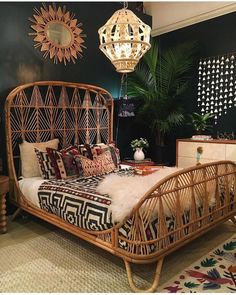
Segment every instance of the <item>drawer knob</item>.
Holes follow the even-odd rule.
[[[196,165],[200,165],[201,164],[200,161],[201,156],[203,153],[203,148],[204,147],[200,146],[198,148],[197,146],[196,159]]]

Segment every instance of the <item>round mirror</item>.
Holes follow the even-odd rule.
[[[57,7],[55,3],[48,6],[44,3],[41,8],[35,8],[34,10],[36,14],[33,14],[33,18],[28,19],[33,23],[31,27],[34,32],[29,33],[29,35],[32,35],[36,44],[34,44],[35,48],[41,47],[40,49],[43,53],[43,57],[53,59],[54,63],[63,62],[65,66],[69,62],[75,63],[77,58],[82,56],[82,49],[87,47],[83,46],[84,41],[83,37],[86,37],[86,35],[82,33],[83,31],[81,27],[83,23],[79,23],[72,13],[66,10],[65,6],[61,7]]]
[[[53,43],[57,46],[65,47],[69,46],[72,40],[72,36],[70,31],[68,27],[67,27],[63,24],[59,22],[50,22],[52,23],[48,23],[47,30],[46,29],[47,36],[50,40]]]

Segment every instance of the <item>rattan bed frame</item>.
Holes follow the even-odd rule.
[[[158,183],[147,192],[125,220],[108,230],[96,232],[84,230],[68,223],[56,216],[37,208],[25,199],[18,186],[17,173],[19,166],[19,151],[17,141],[19,137],[31,142],[45,141],[58,137],[62,146],[73,143],[110,142],[113,138],[113,100],[110,94],[104,89],[90,85],[56,81],[43,81],[20,86],[14,89],[7,97],[5,108],[6,120],[7,152],[11,192],[10,199],[18,206],[18,210],[24,210],[77,236],[123,259],[124,261],[131,289],[136,292],[154,292],[158,286],[160,274],[164,257],[190,241],[196,238],[218,224],[230,219],[236,224],[234,216],[236,212],[236,198],[235,194],[236,180],[236,166],[233,162],[225,161],[210,163],[182,170],[167,177]],[[132,278],[131,263],[143,264],[156,262],[156,271],[150,288],[143,290],[137,288]],[[154,216],[158,217],[157,229],[159,234],[155,239],[149,240],[145,229]],[[176,226],[168,232],[164,207],[168,207],[175,220]],[[189,222],[184,223],[182,218],[184,209],[182,205],[184,197],[189,199]],[[128,239],[121,235],[119,229],[128,221],[131,228]],[[125,242],[127,246],[126,250],[120,247],[120,241]],[[215,200],[214,205],[210,204],[210,199],[214,194]],[[198,210],[201,205],[203,213],[199,217]],[[150,245],[155,246],[154,250],[150,252]],[[197,203],[200,197],[202,204]],[[222,200],[222,191],[225,196]]]

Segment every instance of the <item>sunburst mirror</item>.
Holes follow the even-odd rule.
[[[75,63],[77,58],[82,56],[82,49],[87,47],[83,46],[85,34],[82,34],[83,30],[81,29],[82,23],[78,23],[76,19],[73,14],[66,10],[65,6],[57,8],[55,4],[50,5],[42,4],[42,8],[41,6],[40,9],[34,8],[34,12],[37,14],[33,14],[33,18],[28,19],[34,24],[30,26],[35,32],[28,34],[34,36],[34,40],[35,42],[34,47],[37,48],[42,47],[39,49],[43,52],[43,56],[46,58],[49,56],[55,63],[62,62],[66,65],[66,63],[71,61]]]

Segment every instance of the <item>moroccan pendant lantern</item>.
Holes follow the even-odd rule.
[[[117,72],[124,73],[129,73],[134,71],[135,67],[138,63],[141,58],[151,47],[150,42],[150,36],[151,28],[140,20],[131,10],[127,9],[127,6],[115,12],[105,25],[101,27],[98,31],[100,39],[100,45],[99,47],[104,54],[110,59],[112,63],[115,67]]]

